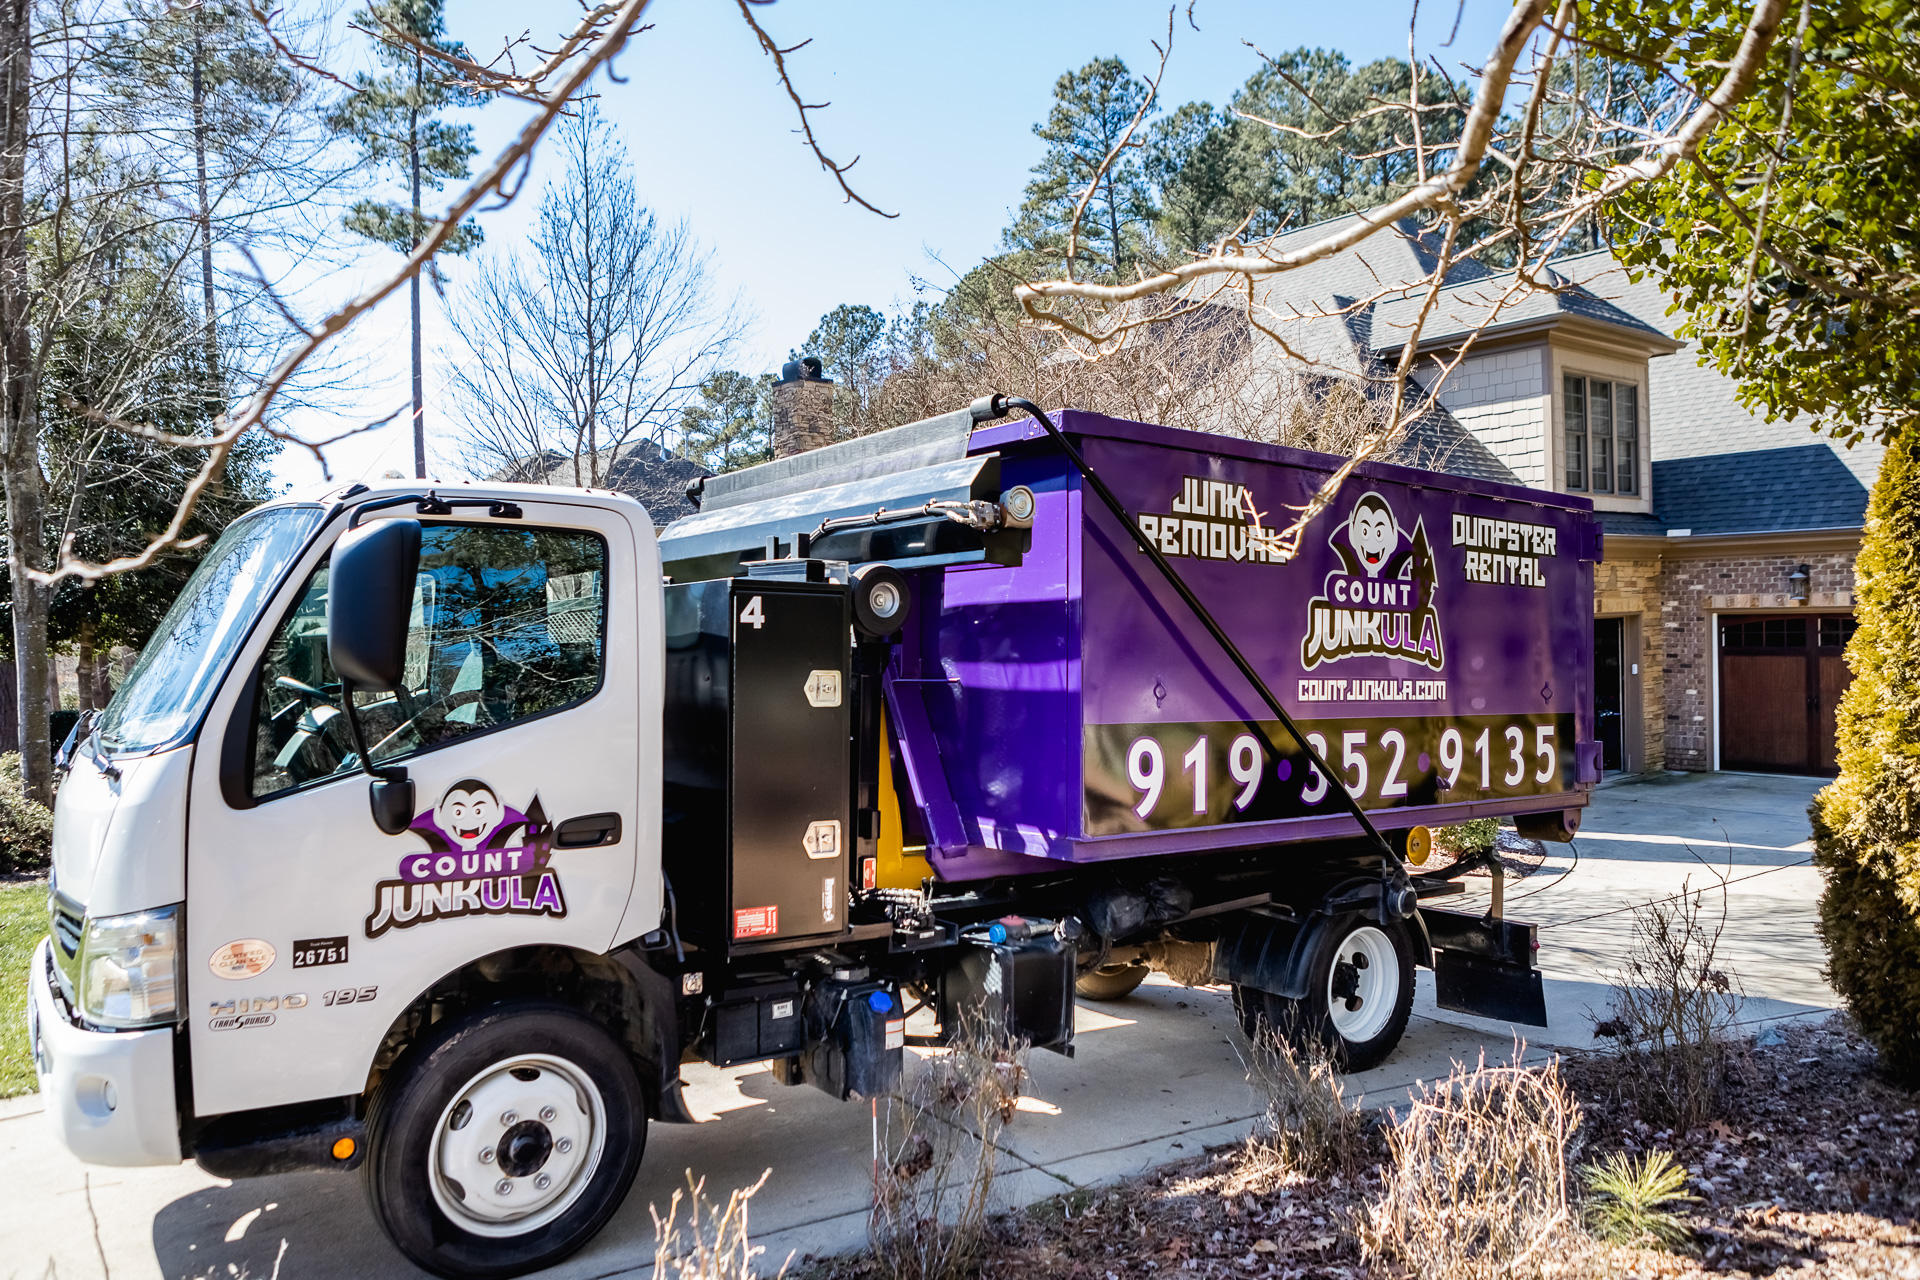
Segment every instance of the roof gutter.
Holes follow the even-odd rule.
[[[1542,333],[1561,328],[1584,332],[1586,336],[1603,335],[1608,341],[1633,346],[1650,354],[1673,354],[1686,345],[1666,335],[1647,329],[1617,325],[1561,311],[1550,316],[1526,318],[1488,325],[1477,330],[1458,329],[1433,337],[1423,334],[1415,349],[1417,354],[1458,349],[1464,339],[1471,335],[1476,346],[1490,339],[1504,339]],[[1373,349],[1375,355],[1399,349],[1404,343],[1404,337],[1400,342],[1376,343]]]
[[[1837,549],[1859,541],[1863,531],[1863,525],[1811,529],[1767,530],[1705,534],[1633,534],[1605,532],[1603,536],[1606,547],[1645,554],[1682,554],[1696,548],[1704,552],[1747,544],[1773,545],[1783,543],[1806,543],[1811,540]]]

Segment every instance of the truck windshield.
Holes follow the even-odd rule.
[[[319,507],[281,507],[254,512],[234,522],[202,560],[102,715],[98,727],[102,744],[112,751],[145,751],[171,744],[196,724],[229,661],[289,567],[324,516]]]

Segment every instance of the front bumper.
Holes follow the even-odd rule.
[[[180,1162],[172,1028],[165,1027],[135,1031],[98,1031],[76,1023],[52,985],[51,939],[43,939],[33,957],[30,973],[29,1028],[31,1049],[46,1110],[66,1147],[83,1162],[115,1166],[162,1165]]]

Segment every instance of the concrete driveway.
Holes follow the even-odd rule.
[[[1543,1032],[1437,1011],[1425,972],[1406,1041],[1387,1065],[1351,1078],[1354,1087],[1376,1102],[1391,1102],[1416,1081],[1446,1074],[1452,1060],[1506,1056],[1520,1034],[1532,1055],[1591,1044],[1592,1015],[1606,1005],[1606,976],[1630,941],[1624,906],[1727,881],[1723,958],[1745,993],[1744,1016],[1753,1021],[1824,1014],[1836,1001],[1823,979],[1815,921],[1820,879],[1811,866],[1805,810],[1817,780],[1724,775],[1677,775],[1605,786],[1597,793],[1581,838],[1508,892],[1509,915],[1538,922],[1552,1025]],[[227,1184],[186,1165],[167,1169],[88,1170],[58,1148],[31,1098],[0,1103],[0,1275],[26,1277],[347,1277],[414,1273],[376,1230],[356,1178],[317,1173]],[[1233,1016],[1224,990],[1183,990],[1157,978],[1126,1001],[1080,1010],[1075,1060],[1036,1053],[1030,1096],[1006,1134],[1001,1186],[1009,1206],[1124,1177],[1245,1136],[1257,1109],[1225,1032]],[[639,1180],[621,1212],[595,1245],[550,1275],[603,1278],[637,1273],[652,1264],[651,1204],[663,1205],[690,1169],[720,1193],[772,1173],[752,1207],[753,1235],[776,1263],[789,1252],[837,1252],[863,1244],[870,1163],[869,1118],[810,1089],[783,1089],[762,1069],[689,1068],[689,1100],[709,1124],[653,1127]]]

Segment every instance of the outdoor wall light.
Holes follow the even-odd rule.
[[[1805,603],[1809,597],[1810,575],[1810,565],[1800,564],[1787,577],[1789,599],[1797,603]]]

